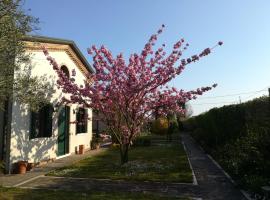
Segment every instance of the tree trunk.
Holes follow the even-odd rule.
[[[121,144],[120,147],[121,161],[121,165],[122,165],[128,162],[128,156],[129,144]]]

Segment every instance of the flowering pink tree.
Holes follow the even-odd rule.
[[[153,48],[159,34],[163,32],[164,24],[162,27],[157,33],[152,35],[140,54],[135,53],[130,55],[128,62],[125,61],[122,54],[117,55],[115,59],[111,52],[103,46],[99,48],[93,46],[88,49],[88,53],[93,56],[93,63],[96,73],[88,75],[89,81],[85,81],[85,84],[80,86],[75,83],[75,73],[72,73],[73,77],[69,78],[64,75],[54,59],[50,57],[48,51],[44,48],[44,53],[55,71],[57,72],[59,78],[57,82],[59,87],[66,93],[70,93],[70,97],[67,101],[73,103],[78,103],[90,108],[97,110],[102,114],[104,122],[120,144],[121,161],[122,165],[128,161],[128,152],[131,142],[139,135],[141,127],[152,114],[156,112],[160,115],[164,115],[170,111],[177,112],[184,112],[181,104],[193,99],[216,86],[218,84],[214,84],[210,87],[202,87],[195,90],[189,91],[178,90],[174,87],[170,88],[166,85],[174,78],[182,72],[187,65],[198,60],[207,55],[218,45],[222,45],[222,41],[212,48],[207,48],[199,54],[186,59],[181,59],[182,53],[189,45],[182,39],[178,41],[174,44],[172,52],[167,56],[164,50],[165,44],[155,50]]]

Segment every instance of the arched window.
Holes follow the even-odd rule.
[[[60,68],[63,73],[69,78],[70,77],[68,68],[64,65],[62,65],[61,68]]]

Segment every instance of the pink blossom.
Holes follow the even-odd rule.
[[[173,111],[184,113],[184,110],[179,102],[183,104],[191,99],[195,99],[199,96],[218,85],[214,84],[210,87],[203,87],[189,91],[179,90],[173,87],[168,87],[168,83],[183,71],[186,66],[191,63],[197,61],[211,52],[213,48],[207,48],[197,55],[194,55],[190,58],[182,58],[182,50],[187,48],[188,44],[182,38],[174,44],[172,52],[165,57],[166,53],[164,51],[165,44],[160,48],[153,49],[156,41],[163,30],[164,25],[159,29],[157,34],[153,34],[145,45],[140,54],[131,54],[126,64],[123,54],[114,57],[108,49],[104,46],[98,48],[94,45],[86,51],[93,56],[93,65],[97,73],[86,75],[92,82],[86,81],[84,85],[78,85],[75,80],[76,72],[72,70],[72,78],[67,78],[61,71],[58,66],[56,61],[51,57],[46,49],[42,50],[58,76],[57,85],[65,93],[70,94],[69,102],[76,103],[98,110],[102,114],[104,122],[112,133],[116,135],[117,139],[120,144],[130,144],[133,139],[138,135],[142,126],[151,116],[157,112],[163,115]]]

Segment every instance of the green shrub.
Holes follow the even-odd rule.
[[[182,122],[181,120],[183,130],[190,131],[192,131],[196,129],[196,121],[195,117],[191,117],[191,118],[183,120]]]
[[[179,127],[178,123],[176,119],[170,119],[170,123],[172,124],[171,130],[172,128],[171,132],[174,133],[174,132],[178,131]]]
[[[144,136],[139,136],[133,141],[133,145],[136,146],[150,146],[151,144],[151,136],[147,135],[142,135]]]
[[[224,106],[220,108],[214,108],[207,112],[183,122],[183,125],[186,130],[191,130],[193,138],[199,142],[205,150],[211,154],[225,169],[229,173],[233,176],[240,185],[254,192],[259,192],[261,186],[269,183],[270,179],[270,107],[270,101],[268,97],[262,97],[246,103],[235,105]]]

